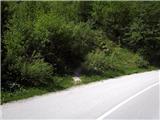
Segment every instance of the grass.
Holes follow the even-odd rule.
[[[127,75],[135,73],[145,72],[146,71],[154,70],[157,68],[153,67],[149,67],[145,69],[143,68],[138,68],[134,67],[136,68],[130,68],[117,71],[119,70],[112,71],[114,70],[109,70],[104,73],[105,74],[97,75],[93,75],[95,74],[89,75],[82,75],[81,78],[83,84],[87,84],[88,83],[97,81],[102,80],[109,78],[118,77],[118,76]]]
[[[1,104],[12,101],[23,99],[31,97],[38,95],[41,95],[50,92],[52,92],[65,89],[71,87],[75,85],[73,81],[72,76],[67,76],[59,77],[61,76],[56,76],[52,79],[54,79],[53,83],[51,84],[47,87],[43,87],[39,88],[35,87],[25,88],[18,89],[14,92],[8,92],[10,91],[4,92],[2,90],[1,95]],[[134,73],[147,71],[155,69],[156,68],[150,67],[147,69],[134,68],[119,70],[120,71],[113,70],[115,71],[111,70],[106,71],[102,76],[102,74],[100,75],[92,74],[86,75],[88,74],[82,74],[80,78],[81,78],[82,82],[77,85],[86,84],[92,82],[93,82],[106,79],[109,78],[117,77],[118,76],[130,74]]]
[[[36,88],[32,87],[34,88],[25,88],[27,89],[23,88],[19,90],[14,91],[16,92],[10,92],[6,91],[8,92],[3,92],[2,90],[1,95],[1,99],[2,101],[1,102],[2,104],[8,102],[17,100],[22,99],[28,98],[36,95],[40,95],[44,94],[48,92],[49,91],[41,88]]]
[[[18,89],[13,92],[7,91],[1,91],[1,104],[12,101],[14,101],[27,98],[32,97],[37,95],[41,95],[46,93],[53,92],[60,90],[62,90],[70,87],[74,85],[73,80],[71,76],[67,76],[59,77],[61,76],[57,76],[53,77],[54,82],[53,80],[50,85],[43,87],[38,87],[22,88]]]

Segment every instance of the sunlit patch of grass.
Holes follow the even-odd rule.
[[[36,87],[24,88],[18,89],[13,92],[9,91],[2,91],[1,94],[1,102],[2,104],[7,102],[23,99],[35,96],[44,94],[49,92],[53,92],[58,90],[62,90],[70,87],[74,85],[73,82],[73,80],[71,76],[66,76],[62,77],[58,76],[57,77],[53,77],[53,81],[50,83],[51,84],[43,87]]]
[[[38,88],[25,88],[27,89],[24,88],[20,90],[17,90],[14,92],[5,91],[5,92],[2,91],[1,95],[1,99],[2,101],[0,102],[4,103],[17,100],[22,99],[28,98],[33,96],[38,95],[44,94],[48,92],[47,90]]]
[[[49,86],[41,87],[36,87],[24,88],[18,89],[13,92],[7,91],[4,92],[3,90],[1,93],[1,102],[2,104],[8,102],[23,99],[39,95],[45,94],[49,92],[55,92],[53,91],[63,90],[71,87],[75,85],[73,80],[72,77],[73,76],[55,76],[57,77],[53,77],[53,80]],[[102,74],[82,74],[80,78],[81,79],[81,83],[77,85],[83,84],[87,84],[88,83],[97,81],[102,80],[119,76],[135,73],[142,72],[150,70],[157,69],[153,67],[149,67],[148,69],[136,68],[138,67],[131,68],[131,67],[126,69],[125,67],[122,67],[121,70],[109,70]]]

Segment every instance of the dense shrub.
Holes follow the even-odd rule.
[[[20,59],[17,59],[13,61],[14,60],[7,58],[9,59],[5,59],[2,64],[1,69],[1,78],[2,90],[6,90],[13,91],[20,88],[20,84],[17,82],[21,80],[21,73],[20,68],[22,64],[21,63]],[[18,63],[20,64],[17,64]]]
[[[143,58],[138,55],[132,53],[127,50],[118,47],[114,47],[113,49],[112,47],[112,51],[111,53],[107,53],[103,51],[97,50],[88,54],[86,57],[85,64],[84,62],[84,67],[90,71],[95,71],[99,72],[104,73],[109,70],[109,71],[111,70],[126,71],[128,69],[134,69],[138,67],[141,68],[147,67],[148,66],[148,62],[144,60],[143,59]]]
[[[56,69],[57,73],[63,72],[61,73],[67,72],[80,65],[80,64],[83,60],[84,56],[96,46],[94,44],[96,40],[94,37],[96,33],[92,30],[91,30],[90,26],[85,23],[74,24],[73,22],[67,22],[62,18],[58,17],[54,14],[50,14],[46,15],[41,15],[35,25],[34,31],[35,41],[34,46],[37,42],[37,49],[39,45],[40,46],[39,48],[40,52],[47,62],[51,63]],[[43,44],[44,46],[41,45]]]
[[[52,66],[47,63],[46,63],[42,60],[36,60],[30,63],[24,63],[21,69],[22,79],[21,83],[22,82],[28,84],[31,86],[31,85],[36,86],[43,85],[47,85],[50,81],[51,83],[53,73],[53,69]]]
[[[151,63],[159,64],[160,54],[160,40],[159,36],[160,32],[159,13],[160,9],[158,2],[152,2],[148,3],[144,2],[136,3],[138,2],[104,2],[100,1],[94,2],[86,2],[82,1],[72,2],[74,1],[66,2],[40,2],[36,1],[30,2],[25,2],[21,1],[17,2],[4,2],[3,0],[2,7],[2,63],[2,88],[11,91],[19,88],[23,86],[34,86],[49,85],[49,81],[55,82],[57,86],[64,82],[64,79],[58,82],[54,80],[54,76],[58,75],[62,76],[65,74],[73,74],[76,68],[83,67],[88,70],[92,70],[100,73],[104,73],[110,69],[110,73],[115,70],[124,71],[124,69],[136,69],[149,66],[149,64],[146,59]],[[134,54],[126,49],[128,48],[136,53]],[[141,54],[145,57],[140,57]],[[113,77],[116,74],[112,74]]]
[[[105,70],[112,68],[111,67],[111,63],[110,62],[112,61],[109,60],[109,56],[107,56],[104,52],[100,51],[97,50],[97,51],[89,53],[86,57],[85,65],[84,65],[88,70],[92,70],[102,72],[102,73],[106,71]]]
[[[14,63],[9,60],[7,64],[7,60],[4,65],[3,63],[2,66],[2,85],[2,89],[13,91],[15,89],[19,89],[20,87],[29,86],[37,86],[46,85],[50,83],[52,79],[53,71],[53,69],[51,65],[47,63],[46,63],[42,60],[34,60],[33,62],[29,62],[23,61],[25,60],[21,58],[17,58]]]
[[[92,13],[91,11],[92,18],[91,21],[93,21],[95,27],[103,29],[103,31],[105,31],[107,36],[111,38],[111,40],[115,42],[124,47],[128,48],[133,51],[139,53],[152,64],[156,65],[154,66],[159,66],[159,62],[160,58],[159,54],[160,48],[160,41],[159,37],[160,33],[160,13],[160,3],[158,2],[148,2],[150,3],[144,2],[113,2],[115,1],[108,2],[104,2],[98,1],[93,3]]]

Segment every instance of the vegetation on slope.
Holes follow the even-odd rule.
[[[71,77],[77,68],[81,68],[81,74],[82,84],[106,78],[114,77],[116,76],[153,69],[153,65],[159,68],[160,52],[160,2],[154,2],[87,2],[82,1],[68,2],[36,2],[38,1],[23,2],[19,1],[15,2],[4,2],[3,0],[1,9],[2,13],[2,71],[1,75],[2,91],[2,102],[20,99],[49,92],[67,88],[74,85],[73,79]]]

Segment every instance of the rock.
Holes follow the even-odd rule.
[[[77,84],[81,82],[81,81],[80,77],[75,77],[77,76],[73,77],[73,79],[76,85]]]

